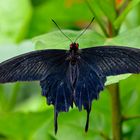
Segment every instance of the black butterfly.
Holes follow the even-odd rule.
[[[106,79],[107,76],[128,73],[140,73],[140,49],[136,49],[132,48],[115,46],[102,46],[94,47],[83,49],[79,49],[79,44],[75,42],[70,45],[69,51],[67,50],[51,49],[53,50],[43,50],[31,52],[15,57],[4,62],[0,63],[0,83],[4,83],[22,81],[39,81],[42,89],[42,95],[46,97],[48,105],[53,104],[54,106],[55,134],[57,131],[57,119],[59,112],[65,112],[69,111],[70,106],[73,107],[73,102],[76,106],[81,111],[83,106],[87,113],[87,120],[85,128],[86,132],[88,129],[89,116],[91,109],[91,105],[93,100],[98,98],[99,92],[103,90]]]

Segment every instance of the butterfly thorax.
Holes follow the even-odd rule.
[[[77,52],[79,48],[79,44],[74,42],[75,43],[71,43],[70,46],[70,51],[72,51]]]
[[[71,43],[70,46],[69,55],[67,59],[71,62],[72,66],[73,64],[74,66],[79,58],[79,44],[74,42],[75,43]]]

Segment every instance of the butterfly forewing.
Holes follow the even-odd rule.
[[[49,70],[55,63],[59,62],[59,60],[64,59],[65,59],[66,55],[65,50],[43,50],[41,51],[36,51],[25,54],[19,56],[8,60],[2,63],[0,63],[0,83],[14,82],[19,81],[29,81],[40,80],[46,75]]]
[[[75,93],[75,103],[78,107],[80,111],[81,110],[83,105],[86,110],[88,110],[90,108],[92,100],[98,98],[98,95],[101,90],[103,90],[105,79],[105,77],[103,77],[96,72],[95,68],[92,68],[92,65],[89,64],[86,59],[84,59],[81,57],[77,63],[79,71],[78,79],[76,84]]]
[[[124,47],[112,46],[101,46],[99,47],[95,47],[84,49],[83,48],[81,56],[92,66],[102,75],[105,76],[115,75],[127,73],[139,73],[140,71],[140,50],[138,49]]]

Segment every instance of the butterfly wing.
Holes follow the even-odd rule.
[[[69,82],[68,73],[69,62],[64,60],[63,60],[60,61],[53,66],[47,74],[40,82],[40,84],[42,88],[42,95],[47,97],[47,100],[48,104],[53,104],[55,107],[56,112],[64,111],[67,112],[69,108],[70,105],[72,104],[71,99],[71,87]]]
[[[48,104],[53,104],[55,108],[55,117],[54,115],[55,121],[55,132],[57,132],[57,117],[59,112],[62,111],[68,111],[71,104],[72,107],[73,101],[71,95],[71,89],[68,78],[66,77],[69,77],[68,69],[69,65],[69,61],[66,61],[67,57],[67,55],[66,50],[43,50],[41,51],[36,51],[21,55],[8,60],[2,63],[0,63],[0,83],[14,82],[19,81],[30,81],[39,80],[42,90],[42,95],[47,97],[47,100]]]
[[[50,72],[48,72],[46,76],[40,81],[40,83],[42,90],[42,95],[46,97],[47,98],[47,102],[49,105],[52,104],[54,105],[54,121],[55,133],[57,133],[57,119],[59,112],[67,112],[69,111],[69,107],[71,106],[73,107],[73,105],[72,90],[69,78],[69,61],[68,61],[65,59],[61,59],[61,60],[52,67],[51,66]]]
[[[126,47],[110,46],[102,46],[100,47],[96,47],[83,49],[81,57],[87,61],[88,63],[94,67],[96,67],[99,73],[104,76],[116,75],[120,74],[131,73],[140,73],[140,49],[130,48]]]
[[[58,63],[61,59],[65,59],[66,55],[66,50],[42,50],[40,51],[36,51],[28,53],[15,57],[4,62],[0,63],[0,83],[14,82],[19,81],[29,81],[40,80],[48,73],[50,68],[56,63]]]
[[[98,98],[99,94],[100,91],[103,90],[105,81],[106,81],[106,76],[113,75],[128,73],[139,73],[140,71],[140,50],[138,49],[118,47],[108,46],[100,46],[102,47],[97,47],[82,49],[80,54],[80,58],[78,62],[79,74],[78,79],[76,84],[75,95],[75,103],[81,111],[83,105],[87,112],[87,120],[85,130],[86,132],[88,129],[88,125],[89,117],[91,106],[91,104],[93,100]]]
[[[74,99],[75,105],[80,109],[78,110],[82,110],[82,105],[87,112],[87,120],[85,128],[85,132],[86,131],[88,130],[89,116],[91,109],[92,102],[93,100],[98,98],[99,94],[100,91],[103,90],[105,81],[106,81],[106,77],[102,75],[98,72],[96,67],[92,66],[86,59],[82,58],[82,54],[80,58],[77,62],[78,73],[77,80],[74,92]]]
[[[14,58],[8,60],[2,63],[0,63],[0,83],[14,82],[19,81],[30,81],[39,80],[42,90],[42,95],[47,97],[47,100],[48,104],[53,104],[55,109],[55,115],[54,113],[55,123],[55,132],[57,132],[57,117],[59,112],[64,111],[68,111],[69,107],[73,105],[72,95],[72,91],[70,85],[68,76],[69,74],[69,61],[67,61],[67,55],[66,50],[43,50],[41,51],[36,51],[21,55]]]

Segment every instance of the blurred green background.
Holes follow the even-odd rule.
[[[73,39],[81,32],[80,30],[85,28],[94,15],[95,20],[88,31],[78,40],[81,48],[99,45],[120,45],[139,48],[140,46],[140,0],[89,0],[88,3],[84,0],[0,0],[0,62],[17,55],[34,50],[39,49],[51,48],[68,49],[70,42],[61,34],[51,20],[54,19],[67,35]],[[70,140],[84,139],[91,140],[110,140],[114,138],[116,140],[140,140],[140,85],[140,75],[122,75],[120,76],[109,77],[106,85],[110,85],[101,93],[98,101],[94,101],[90,118],[90,125],[88,133],[84,133],[84,129],[86,118],[86,112],[84,111],[80,112],[75,108],[67,113],[60,113],[58,121],[59,125],[58,135],[54,135],[53,126],[53,106],[47,106],[45,98],[41,96],[41,90],[39,86],[39,82],[6,84],[0,86],[0,140],[61,140],[65,139]],[[112,134],[112,118],[118,116],[112,116],[113,110],[111,92],[110,88],[115,86],[119,89],[116,91],[119,98],[120,104],[117,111],[120,112],[123,117],[123,121],[120,125],[122,128],[121,138]]]

